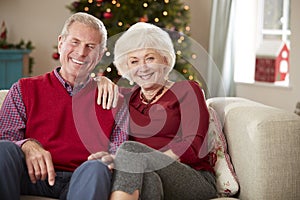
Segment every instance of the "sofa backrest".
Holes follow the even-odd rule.
[[[7,94],[8,90],[0,90],[0,109],[1,107],[3,102]]]

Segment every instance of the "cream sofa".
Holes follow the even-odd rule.
[[[207,100],[207,104],[216,110],[224,126],[224,132],[227,139],[228,146],[228,150],[240,184],[240,190],[236,198],[244,200],[295,200],[300,198],[300,117],[294,113],[267,106],[256,102],[241,98],[233,97],[228,98],[212,98]],[[31,200],[48,199],[38,197],[22,196],[22,200]],[[0,107],[6,92],[0,91]]]

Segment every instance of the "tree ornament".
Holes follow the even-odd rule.
[[[113,16],[114,15],[110,12],[104,12],[103,15],[104,18],[107,19],[111,19]]]
[[[140,17],[139,21],[142,22],[148,22],[148,16],[146,15],[142,16],[144,17]]]
[[[72,3],[72,5],[76,10],[78,8],[80,3],[76,1]]]
[[[57,52],[55,52],[52,54],[52,58],[56,60],[58,60],[60,56],[61,55]]]

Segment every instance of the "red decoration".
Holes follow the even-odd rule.
[[[144,17],[140,17],[139,21],[142,22],[148,22],[148,16],[146,15],[142,16]]]
[[[271,82],[280,81],[284,81],[287,74],[289,70],[289,50],[286,44],[281,42],[276,43],[272,42],[268,43],[265,42],[261,47],[257,53],[256,59],[255,76],[255,80],[258,81]]]
[[[4,21],[3,20],[1,27],[0,38],[3,42],[4,41],[7,39],[7,31],[6,26]]]
[[[103,15],[104,18],[107,19],[111,19],[113,16],[114,15],[110,12],[104,12]]]
[[[53,59],[58,60],[60,56],[60,54],[56,52],[52,54]]]

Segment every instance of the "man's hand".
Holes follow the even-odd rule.
[[[108,167],[111,171],[114,167],[114,160],[115,156],[106,152],[100,151],[102,152],[99,152],[92,154],[88,157],[88,160],[100,160],[104,163],[107,164]]]
[[[118,97],[119,93],[118,90],[118,86],[112,82],[112,81],[107,78],[103,76],[98,76],[93,79],[96,81],[97,81],[98,89],[97,105],[101,105],[102,103],[102,107],[105,109],[110,109],[112,106],[114,109],[117,105]]]
[[[26,162],[30,179],[32,183],[36,183],[39,180],[45,180],[48,176],[48,182],[50,186],[53,186],[55,182],[55,172],[50,152],[49,152],[42,148],[40,144],[39,145],[36,141],[30,140],[28,140],[23,144],[21,148],[25,155]]]

